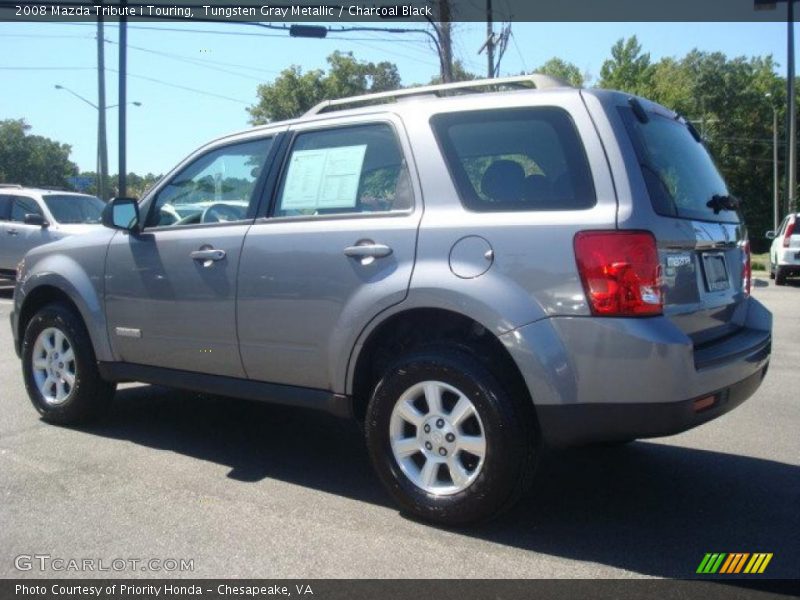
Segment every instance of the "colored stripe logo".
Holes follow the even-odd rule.
[[[762,574],[773,557],[773,553],[706,553],[696,571],[699,574]]]

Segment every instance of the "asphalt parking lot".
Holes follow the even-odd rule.
[[[519,507],[495,522],[469,530],[447,531],[419,524],[400,515],[373,475],[357,427],[321,414],[146,386],[123,386],[106,421],[86,429],[59,428],[42,423],[27,400],[8,325],[11,291],[0,290],[0,577],[80,575],[61,572],[19,571],[13,566],[18,555],[44,554],[67,559],[194,559],[193,572],[167,574],[199,577],[398,578],[509,578],[692,577],[705,552],[773,552],[767,575],[797,578],[800,568],[800,281],[782,288],[758,279],[754,293],[775,315],[773,358],[768,376],[757,394],[733,413],[683,435],[614,448],[592,448],[548,454],[542,464],[534,493]],[[115,575],[164,577],[165,573],[123,571]]]

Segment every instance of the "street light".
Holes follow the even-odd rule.
[[[773,199],[773,231],[778,231],[779,213],[779,184],[778,161],[778,109],[773,104],[772,108],[773,112]],[[772,94],[768,91],[765,95],[766,98],[771,98]]]
[[[794,90],[795,68],[794,27],[794,4],[795,0],[754,0],[754,6],[756,10],[774,10],[778,2],[787,4],[787,135],[786,169],[787,185],[787,200],[786,213],[795,210],[797,177],[796,170],[796,114]]]
[[[98,126],[98,133],[97,169],[98,179],[98,193],[103,200],[105,200],[105,183],[108,177],[107,168],[107,144],[105,127]],[[100,112],[100,107],[71,89],[59,84],[54,84],[55,89],[65,91],[69,93]],[[140,107],[143,103],[136,101],[125,103]],[[107,106],[104,109],[119,108],[119,104]]]

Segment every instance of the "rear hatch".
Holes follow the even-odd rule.
[[[648,195],[650,206],[633,207],[633,224],[642,224],[656,236],[662,270],[664,314],[693,340],[697,352],[738,334],[744,325],[750,283],[749,246],[737,199],[732,196],[709,153],[691,124],[660,106],[644,100],[625,98],[625,102],[616,106],[634,150],[633,164],[627,167],[641,174],[645,189],[634,195],[634,203],[649,202],[639,196]]]

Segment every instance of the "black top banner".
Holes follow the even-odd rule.
[[[101,18],[113,21],[123,17],[133,21],[157,20],[207,22],[241,21],[283,23],[321,22],[327,23],[348,22],[409,22],[426,23],[434,21],[480,22],[486,19],[485,2],[477,0],[410,0],[398,3],[375,1],[353,1],[338,3],[322,3],[305,0],[294,2],[263,2],[248,0],[239,3],[220,0],[183,0],[177,3],[160,0],[145,0],[141,2],[86,0],[43,1],[37,0],[0,0],[0,21],[90,21]],[[787,21],[787,0],[571,0],[556,2],[549,0],[503,0],[503,20],[515,22],[719,22]]]

